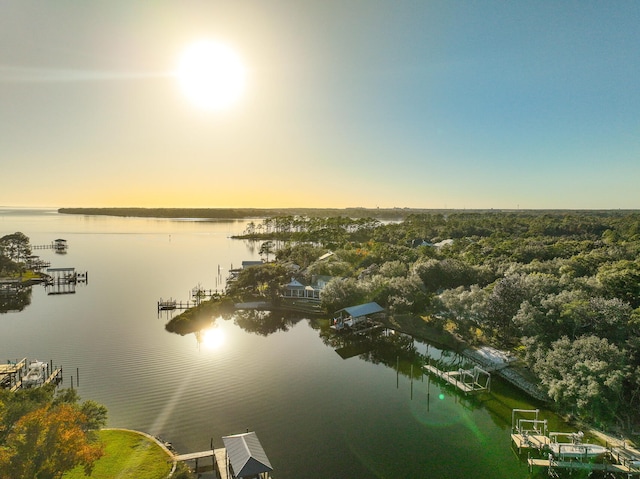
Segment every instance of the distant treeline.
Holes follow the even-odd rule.
[[[229,219],[266,218],[286,216],[318,217],[322,218],[333,217],[370,218],[387,219],[402,219],[411,214],[444,212],[437,210],[398,208],[377,209],[358,208],[354,207],[341,209],[333,208],[286,208],[272,209],[250,208],[60,208],[58,212],[64,214],[99,215],[127,217],[185,218],[212,219]]]
[[[519,212],[531,214],[533,210],[469,210],[435,209],[395,208],[367,208],[353,207],[344,209],[334,208],[280,208],[272,209],[250,208],[60,208],[57,212],[65,214],[97,215],[127,217],[184,218],[211,219],[229,219],[266,218],[284,216],[299,216],[325,218],[336,217],[363,218],[371,218],[393,220],[401,220],[410,215],[423,214],[443,214],[460,213],[465,211],[478,213],[489,212],[495,213],[508,211],[512,213]],[[540,210],[541,213],[552,213],[552,210]],[[566,212],[566,210],[556,210]]]

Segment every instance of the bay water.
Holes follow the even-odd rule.
[[[63,387],[70,387],[72,379],[82,398],[95,400],[109,408],[108,426],[141,430],[171,442],[180,454],[222,446],[221,436],[255,430],[273,466],[275,478],[529,478],[527,466],[514,452],[510,443],[511,409],[536,407],[518,391],[494,377],[491,393],[468,398],[418,373],[419,369],[374,349],[342,357],[323,320],[299,317],[282,320],[244,313],[231,320],[216,319],[213,332],[199,341],[193,334],[182,336],[166,332],[164,326],[172,313],[156,311],[159,298],[187,300],[193,288],[222,289],[228,270],[246,260],[259,260],[257,245],[229,237],[242,232],[248,221],[207,221],[62,215],[53,210],[0,208],[0,236],[20,231],[29,237],[32,245],[47,244],[62,237],[69,245],[66,255],[49,250],[33,250],[54,268],[71,267],[88,274],[88,284],[76,286],[74,294],[52,294],[43,286],[33,286],[30,303],[21,310],[0,314],[0,361],[35,358],[64,366]],[[404,336],[401,347],[436,356],[444,354],[432,345]]]

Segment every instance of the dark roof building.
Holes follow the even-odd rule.
[[[246,478],[265,479],[269,477],[268,473],[273,470],[269,460],[265,453],[259,440],[255,432],[249,432],[245,433],[222,437],[227,452],[228,464],[230,463],[232,470],[232,478]]]

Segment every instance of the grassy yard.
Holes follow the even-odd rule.
[[[170,472],[172,464],[166,452],[154,442],[145,436],[131,431],[115,430],[103,430],[99,432],[100,439],[105,445],[105,455],[96,462],[91,476],[86,476],[81,468],[77,468],[63,475],[63,479],[83,479],[87,478],[94,479],[165,479]]]

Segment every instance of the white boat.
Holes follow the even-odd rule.
[[[46,374],[47,364],[37,360],[35,360],[30,362],[27,373],[22,379],[22,383],[23,387],[28,387],[37,386],[43,384],[46,378]]]
[[[549,436],[551,440],[549,447],[550,452],[557,458],[592,458],[604,454],[609,450],[605,447],[600,445],[584,443],[582,441],[584,434],[581,430],[576,433],[571,433],[551,432]],[[564,437],[570,440],[570,442],[559,442],[558,437]]]
[[[605,453],[609,450],[603,446],[595,444],[583,444],[561,443],[551,443],[549,447],[554,456],[561,458],[567,458],[594,457]]]

